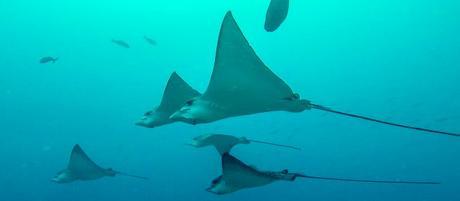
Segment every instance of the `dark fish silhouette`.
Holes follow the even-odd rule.
[[[112,41],[113,43],[125,48],[130,48],[130,45],[127,43],[125,41],[112,39]]]
[[[268,32],[272,32],[274,31],[283,23],[287,16],[289,7],[289,0],[271,0],[270,4],[267,10],[265,22],[265,30]]]
[[[41,58],[39,62],[42,64],[48,63],[50,62],[55,63],[58,59],[59,58],[48,57],[45,57]]]
[[[144,36],[145,41],[151,45],[154,46],[158,45],[157,44],[157,42],[151,38],[150,38],[146,36]]]

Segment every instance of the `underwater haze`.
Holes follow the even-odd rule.
[[[275,112],[236,117],[206,124],[193,125],[178,123],[148,129],[134,124],[147,111],[160,102],[168,78],[174,70],[199,92],[205,91],[211,75],[220,26],[225,13],[230,9],[248,41],[267,66],[303,98],[342,110],[381,118],[385,120],[460,133],[460,0],[347,0],[290,0],[288,17],[275,32],[265,32],[264,22],[269,0],[167,0],[163,1],[129,0],[41,0],[2,0],[0,4],[0,201],[124,201],[181,200],[296,201],[306,200],[319,201],[460,201],[460,138],[402,129],[335,115],[316,110],[299,113]],[[312,175],[389,180],[424,180],[441,182],[440,185],[390,185],[299,179],[294,182],[277,182],[263,187],[246,189],[227,195],[216,195],[206,191],[212,180],[221,174],[220,156],[211,148],[199,149],[184,145],[194,137],[207,133],[222,133],[302,147],[299,151],[254,144],[235,147],[232,153],[247,163],[263,170],[288,170]],[[148,177],[147,181],[120,176],[90,181],[79,181],[67,184],[58,184],[50,181],[57,172],[65,167],[74,144],[80,144],[87,154],[101,166]],[[40,59],[48,55],[59,59],[42,65]],[[129,49],[111,41],[122,40],[129,44]],[[157,44],[146,42],[144,36],[153,39]]]

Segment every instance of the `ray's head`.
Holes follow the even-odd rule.
[[[166,115],[165,117],[155,110],[151,110],[146,112],[145,112],[141,119],[136,122],[135,124],[139,126],[150,128],[152,128],[163,125],[169,123],[170,123],[171,120]]]
[[[219,183],[211,185],[210,187],[205,190],[207,191],[214,194],[221,195],[231,193],[234,191],[229,191],[228,189],[223,182],[219,182]]]
[[[216,120],[217,115],[216,114],[216,108],[212,108],[212,103],[206,101],[199,98],[194,98],[187,101],[186,102],[179,110],[172,114],[169,118],[174,121],[180,121],[195,125],[195,124],[206,123]]]
[[[234,188],[227,184],[222,178],[222,176],[213,180],[210,187],[209,187],[205,190],[207,191],[214,194],[221,195],[232,193],[238,190],[237,188]]]
[[[52,182],[59,183],[69,183],[75,180],[77,180],[76,179],[69,170],[63,170],[59,172],[51,179]]]
[[[211,145],[210,144],[209,140],[208,140],[211,135],[212,134],[206,134],[202,135],[199,136],[195,137],[194,137],[190,144],[192,146],[199,148],[207,146]]]

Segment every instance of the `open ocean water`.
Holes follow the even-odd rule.
[[[372,123],[314,110],[299,113],[273,112],[231,118],[207,124],[193,125],[177,123],[150,129],[133,124],[148,110],[159,103],[168,77],[175,70],[199,92],[205,92],[212,70],[220,25],[226,12],[231,11],[249,42],[266,65],[304,98],[327,106],[396,122],[460,133],[460,0],[348,0],[291,0],[288,17],[276,32],[269,33],[264,30],[264,21],[269,0],[194,0],[147,1],[143,0],[13,0],[0,0],[0,201],[145,201],[158,200],[209,201],[213,200],[264,201],[460,201],[460,138],[419,132]],[[301,151],[290,150],[256,144],[236,146],[231,152],[245,162],[265,171],[287,169],[307,174],[351,178],[439,181],[441,185],[399,185],[354,183],[301,179],[291,182],[278,182],[262,187],[242,190],[229,195],[215,195],[205,190],[213,179],[221,174],[220,157],[212,148],[198,149],[184,145],[194,137],[206,133],[222,133],[299,146]],[[79,144],[97,164],[122,171],[149,177],[147,181],[120,176],[91,181],[62,184],[51,182],[54,175],[65,167],[73,144]],[[40,64],[39,59],[45,56],[59,57],[55,63]],[[127,41],[131,48],[124,48],[112,43],[112,39]],[[144,35],[154,39],[158,44],[153,46],[145,42]]]

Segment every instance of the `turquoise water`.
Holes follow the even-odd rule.
[[[134,122],[160,101],[163,89],[171,72],[176,71],[201,93],[206,89],[212,69],[220,24],[226,11],[231,9],[245,35],[263,61],[304,98],[338,109],[424,127],[460,132],[460,59],[459,16],[460,2],[452,0],[436,1],[421,0],[349,1],[291,1],[289,14],[283,25],[274,33],[268,33],[263,29],[265,13],[269,1],[221,1],[96,1],[34,1],[0,1],[0,139],[0,156],[2,167],[0,174],[0,199],[9,201],[194,200],[263,200],[268,201],[291,200],[389,200],[458,201],[460,138],[433,135],[375,124],[317,111],[298,113],[275,112],[234,118],[195,126],[179,123],[152,129],[135,126]],[[262,169],[275,170],[287,169],[316,175],[379,179],[439,180],[442,185],[422,186],[368,184],[299,180],[295,182],[278,182],[264,187],[245,190],[219,197],[205,191],[212,179],[220,174],[219,156],[211,149],[194,149],[183,144],[194,137],[209,132],[226,133],[303,147],[301,152],[258,145],[238,146],[232,152],[239,158]],[[61,185],[50,182],[51,178],[66,165],[71,148],[76,143],[80,144],[90,156],[102,166],[150,177],[150,181],[141,181],[121,176]],[[44,56],[60,57],[56,64],[38,64],[39,59]],[[127,49],[114,45],[112,39],[127,41],[132,48]],[[144,35],[154,38],[159,45],[152,47],[143,40]]]

